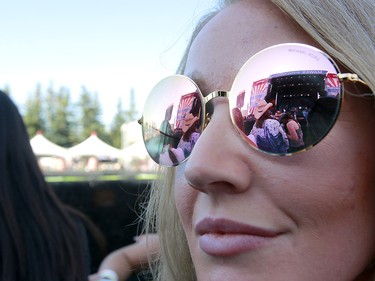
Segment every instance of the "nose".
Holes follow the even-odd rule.
[[[249,163],[249,159],[253,151],[237,132],[232,123],[230,116],[228,102],[226,98],[218,98],[213,100],[214,112],[208,125],[200,136],[191,153],[186,165],[184,174],[189,185],[196,189],[206,193],[216,192],[220,189],[226,192],[235,193],[245,192],[250,186],[252,178],[252,172]]]

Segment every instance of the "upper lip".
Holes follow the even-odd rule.
[[[241,234],[258,236],[267,237],[274,237],[281,233],[276,231],[260,227],[254,226],[248,224],[235,221],[229,219],[221,218],[205,218],[196,223],[195,230],[198,235],[202,235],[211,233],[212,234]]]

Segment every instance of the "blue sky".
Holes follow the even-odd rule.
[[[6,85],[10,87],[12,97],[22,111],[26,99],[39,83],[44,91],[51,85],[57,91],[62,85],[70,89],[72,100],[76,101],[83,85],[91,92],[97,92],[103,109],[102,121],[107,124],[111,121],[119,98],[122,98],[124,108],[129,100],[130,89],[134,88],[138,108],[140,112],[149,91],[156,82],[166,75],[174,73],[180,57],[192,28],[198,17],[208,9],[215,0],[190,0],[186,1],[164,0],[155,1],[103,0],[66,0],[62,1],[46,0],[13,0],[0,3],[1,14],[0,21],[0,89]]]

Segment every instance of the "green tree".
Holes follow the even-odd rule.
[[[114,147],[121,148],[121,127],[126,121],[126,114],[122,107],[122,103],[120,98],[117,104],[117,111],[115,115],[111,124],[109,135],[110,135],[111,143]]]
[[[23,117],[24,121],[26,125],[29,136],[32,137],[39,131],[45,131],[46,127],[46,123],[43,114],[43,99],[41,89],[41,85],[37,84],[35,91],[32,95],[27,98],[25,105],[25,113]]]
[[[47,98],[46,103],[47,107],[46,112],[46,117],[48,124],[48,129],[46,133],[46,137],[55,143],[61,146],[68,147],[72,146],[73,144],[77,142],[77,137],[74,133],[73,126],[74,121],[73,118],[73,111],[71,102],[70,97],[70,91],[65,87],[61,87],[59,91],[55,92],[51,85],[47,92]]]
[[[130,93],[129,102],[129,106],[127,110],[125,112],[125,117],[126,122],[130,122],[136,120],[138,112],[137,112],[136,108],[135,97],[135,93],[133,88],[131,88]]]
[[[80,95],[78,105],[80,108],[80,116],[81,116],[79,124],[80,132],[80,138],[83,140],[90,136],[92,132],[96,132],[99,137],[107,141],[108,137],[105,131],[105,128],[101,120],[101,108],[98,99],[97,93],[92,94],[84,87],[82,87],[82,91]]]

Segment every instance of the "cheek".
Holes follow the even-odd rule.
[[[306,181],[301,181],[301,188],[294,194],[290,192],[291,197],[289,203],[292,207],[288,209],[302,228],[302,233],[312,237],[313,245],[307,252],[312,251],[320,243],[325,243],[321,247],[326,249],[331,248],[332,252],[338,256],[345,255],[345,251],[353,252],[359,260],[365,263],[373,256],[375,229],[375,176],[374,172],[375,162],[375,147],[372,142],[374,135],[374,129],[359,125],[361,120],[355,120],[355,116],[348,119],[342,118],[323,141],[309,152],[305,153],[313,163],[308,171],[302,167],[295,170],[296,174],[304,177]],[[301,202],[301,198],[309,199]],[[301,241],[307,238],[301,236]],[[290,204],[292,200],[295,204]]]
[[[338,167],[342,169],[341,178],[347,179],[349,185],[351,180],[353,193],[360,197],[363,203],[368,202],[374,203],[375,175],[374,171],[375,167],[375,146],[373,141],[375,138],[375,118],[373,105],[373,101],[369,102],[368,100],[356,97],[347,97],[348,101],[343,106],[343,112],[339,118],[336,141],[341,148],[339,152],[341,156]],[[343,161],[343,165],[339,164]]]
[[[328,136],[326,142],[315,148],[318,156],[321,160],[316,162],[320,164],[314,169],[309,171],[310,175],[304,171],[307,181],[306,197],[310,199],[311,206],[316,208],[318,217],[335,218],[340,221],[345,220],[345,216],[371,219],[367,223],[373,223],[372,216],[375,210],[375,175],[373,172],[375,165],[374,157],[375,153],[374,146],[370,143],[369,139],[358,139],[352,125],[347,127],[346,125],[337,124],[341,126],[332,131],[332,134]],[[353,133],[351,136],[349,130]]]
[[[269,196],[275,198],[275,203],[295,221],[310,232],[315,232],[315,236],[321,235],[326,230],[344,230],[355,231],[354,224],[363,231],[374,234],[375,222],[374,216],[375,212],[375,146],[373,142],[375,138],[374,122],[370,126],[369,122],[373,122],[373,115],[358,114],[360,105],[354,109],[346,107],[333,129],[319,144],[310,150],[285,160],[284,165],[272,171],[273,177],[270,186],[276,186],[281,188],[270,188]]]
[[[175,187],[174,193],[177,211],[183,225],[185,232],[187,232],[192,229],[192,219],[195,201],[196,201],[196,191],[187,184],[184,174],[185,164],[183,164],[176,168]]]

